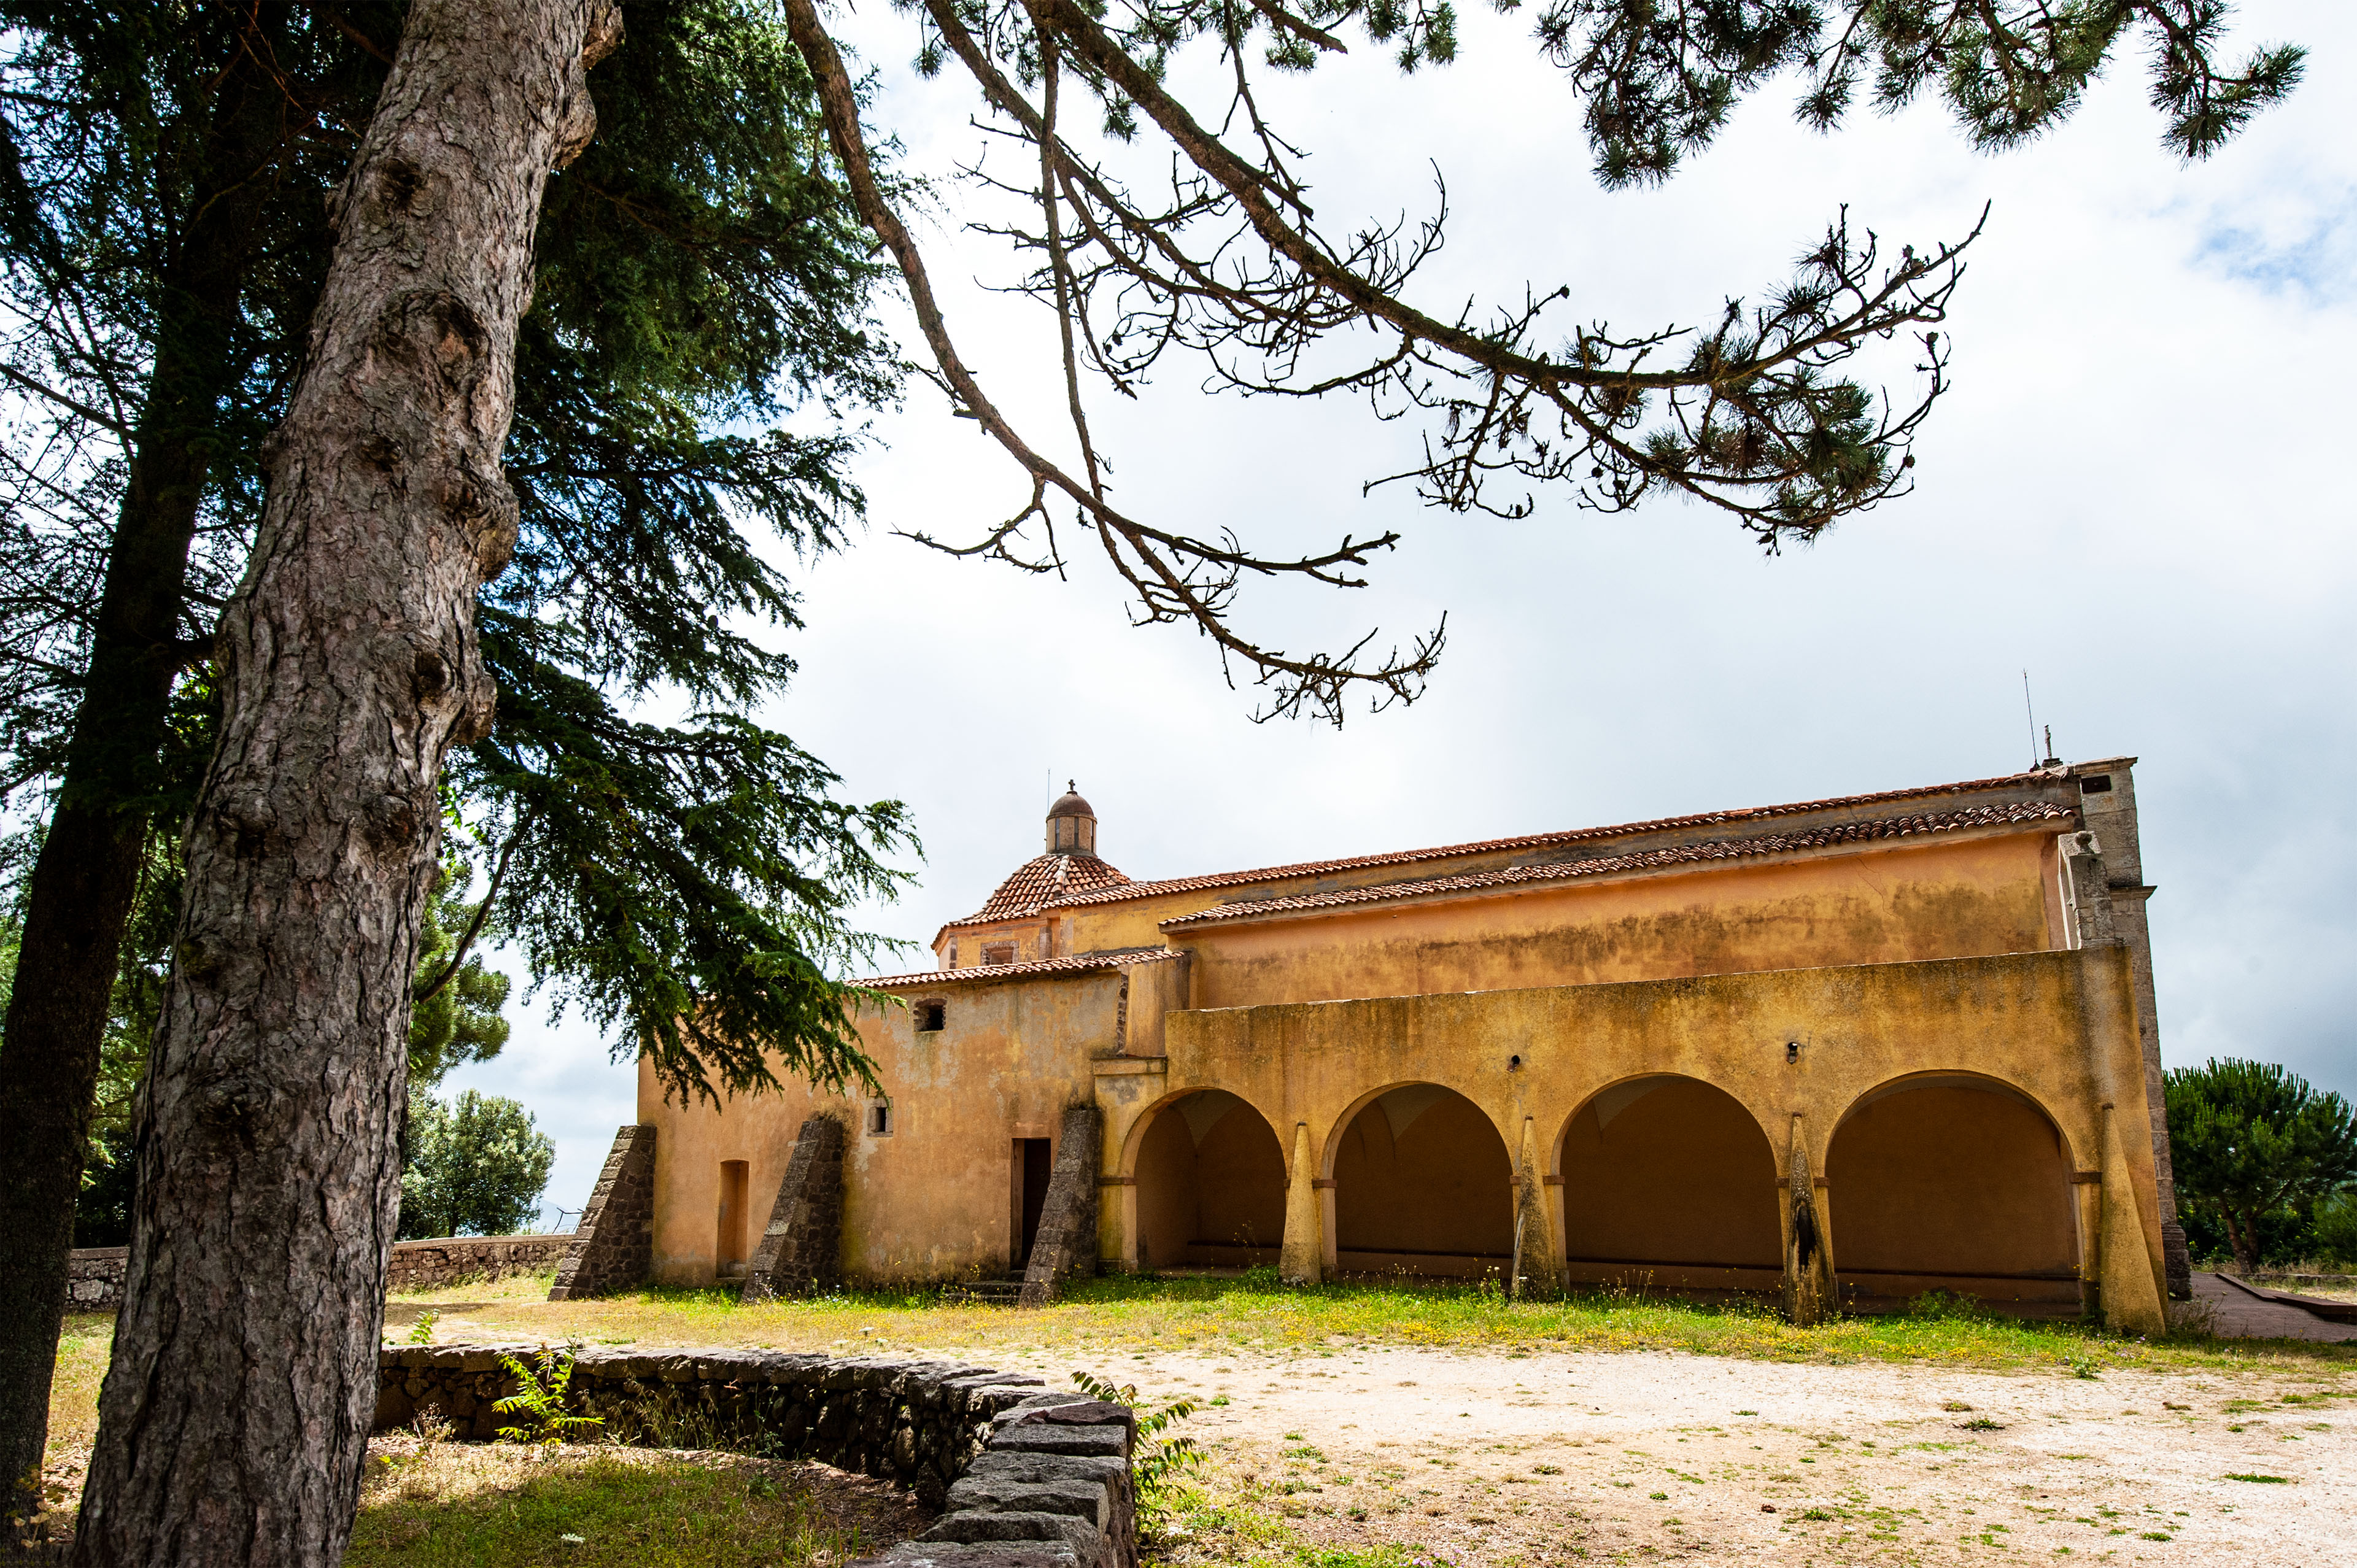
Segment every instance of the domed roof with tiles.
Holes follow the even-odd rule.
[[[1092,854],[1065,853],[1044,854],[1026,863],[1006,878],[980,910],[953,924],[966,925],[1021,918],[1036,914],[1042,906],[1082,894],[1130,885],[1131,879],[1106,862]]]

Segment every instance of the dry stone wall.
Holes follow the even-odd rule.
[[[1044,1306],[1056,1296],[1066,1280],[1094,1273],[1098,1260],[1098,1176],[1102,1162],[1103,1118],[1097,1106],[1074,1106],[1065,1112],[1055,1165],[1045,1198],[1039,1228],[1027,1268],[1018,1304],[1027,1307]]]
[[[121,1305],[127,1265],[127,1248],[122,1247],[73,1250],[69,1257],[68,1311],[99,1311],[118,1309]]]
[[[575,1242],[574,1235],[559,1233],[513,1236],[441,1238],[399,1241],[392,1247],[388,1290],[398,1293],[544,1272],[556,1268]],[[127,1264],[127,1248],[78,1249],[70,1255],[68,1310],[101,1311],[120,1309]]]
[[[620,1442],[726,1448],[822,1462],[901,1483],[943,1513],[920,1538],[866,1561],[869,1565],[1015,1568],[1133,1568],[1138,1559],[1131,1456],[1135,1420],[1125,1407],[1049,1391],[1039,1378],[953,1362],[838,1359],[757,1349],[589,1348],[578,1352],[571,1388],[574,1409],[602,1419],[606,1434]],[[518,1386],[500,1362],[503,1352],[529,1363],[536,1346],[457,1345],[384,1348],[375,1429],[393,1430],[435,1411],[468,1437],[489,1438],[507,1421],[491,1407]]]
[[[802,1124],[763,1235],[752,1259],[740,1299],[747,1304],[822,1292],[840,1278],[842,1180],[845,1133],[842,1122],[828,1114],[808,1118]]]
[[[554,1270],[576,1239],[570,1232],[518,1236],[441,1238],[397,1241],[392,1249],[388,1289],[393,1293],[423,1290],[478,1281],[486,1281]]]
[[[629,1288],[643,1282],[652,1267],[655,1126],[624,1124],[619,1131],[548,1297],[553,1301],[589,1297]]]

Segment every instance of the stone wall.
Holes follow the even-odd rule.
[[[76,1249],[70,1255],[68,1311],[100,1311],[120,1308],[127,1266],[126,1247]]]
[[[651,1268],[656,1129],[651,1125],[624,1125],[619,1131],[547,1299],[554,1301],[588,1297],[627,1288],[643,1283]]]
[[[1037,1564],[1037,1568],[1131,1568],[1137,1561],[1135,1490],[1129,1465],[1135,1422],[1126,1408],[1048,1390],[1039,1378],[947,1361],[848,1359],[756,1349],[587,1348],[576,1355],[570,1403],[577,1412],[601,1417],[607,1436],[626,1443],[730,1448],[781,1457],[811,1458],[910,1487],[925,1503],[946,1510],[921,1537],[867,1561],[877,1564]],[[500,1363],[503,1351],[529,1363],[535,1346],[457,1345],[384,1348],[375,1429],[398,1429],[431,1409],[453,1423],[461,1435],[487,1439],[509,1421],[491,1407],[518,1386]]]
[[[803,1122],[763,1236],[753,1256],[740,1299],[748,1304],[820,1292],[839,1281],[845,1130],[839,1118],[823,1113]]]
[[[571,1233],[509,1236],[440,1238],[396,1241],[392,1249],[388,1289],[393,1293],[425,1290],[476,1281],[486,1281],[554,1270],[576,1240]]]
[[[389,1290],[393,1293],[429,1289],[476,1280],[488,1280],[542,1272],[556,1267],[576,1240],[570,1234],[538,1234],[519,1236],[442,1238],[396,1241],[390,1259]],[[127,1248],[79,1249],[70,1253],[68,1303],[69,1311],[105,1311],[120,1309],[127,1262]]]
[[[1020,1305],[1033,1307],[1048,1305],[1067,1279],[1094,1274],[1098,1259],[1097,1177],[1102,1165],[1103,1114],[1094,1104],[1070,1107],[1064,1114],[1056,1160],[1019,1297]]]

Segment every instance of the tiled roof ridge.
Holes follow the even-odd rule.
[[[2070,809],[2049,802],[2024,801],[1827,825],[1803,832],[1770,834],[1674,846],[1620,855],[1499,869],[1413,882],[1296,895],[1220,906],[1160,922],[1163,929],[1252,918],[1263,914],[1340,907],[1585,876],[1716,860],[1745,859],[1806,849],[2072,817]]]
[[[971,966],[865,980],[855,983],[868,989],[911,987],[1008,978],[1043,977],[1142,963],[1165,961],[1184,956],[1168,948],[1140,948],[1101,951],[1008,964]]]
[[[1751,808],[1728,809],[1686,815],[1351,857],[1148,881],[1124,880],[1123,884],[1053,899],[1039,908],[1069,908],[1322,874],[1472,854],[1543,847],[1684,828],[1781,817],[1812,811],[2029,784],[2055,779],[2062,770],[2044,769],[1943,784]],[[949,925],[973,924],[979,916]]]
[[[955,927],[1030,916],[1048,904],[1069,901],[1061,896],[1066,887],[1081,882],[1072,897],[1084,897],[1092,891],[1109,891],[1129,885],[1131,879],[1100,857],[1090,854],[1045,854],[1023,864],[1006,877],[977,913],[947,923]]]

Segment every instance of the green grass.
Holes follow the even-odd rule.
[[[554,1459],[533,1459],[513,1447],[438,1444],[402,1456],[367,1486],[347,1562],[355,1568],[508,1568],[562,1563],[573,1568],[731,1568],[761,1564],[791,1568],[842,1562],[888,1544],[898,1532],[867,1535],[795,1469],[707,1455],[694,1460],[616,1449],[568,1450]]]
[[[1557,1302],[1511,1303],[1481,1286],[1347,1284],[1290,1289],[1265,1279],[1146,1278],[1085,1281],[1045,1311],[941,1305],[930,1289],[869,1290],[746,1308],[728,1291],[657,1289],[600,1301],[552,1304],[531,1298],[532,1281],[400,1298],[387,1318],[396,1335],[427,1305],[442,1311],[436,1339],[501,1337],[599,1342],[766,1344],[797,1348],[953,1351],[974,1356],[1015,1350],[1111,1354],[1138,1351],[1324,1351],[1340,1345],[1425,1345],[1500,1352],[1652,1350],[1824,1363],[1867,1360],[2098,1376],[2110,1369],[2334,1371],[2357,1362],[2357,1345],[2221,1339],[2194,1334],[2148,1340],[2076,1322],[2031,1322],[1964,1312],[1838,1319],[1816,1328],[1794,1329],[1765,1305],[1697,1305],[1629,1294],[1580,1295]]]

